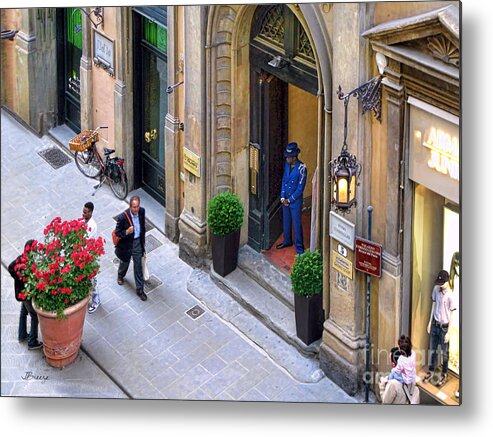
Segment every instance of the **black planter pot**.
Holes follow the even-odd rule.
[[[308,345],[317,340],[322,336],[323,328],[323,322],[322,293],[307,297],[295,294],[295,310],[296,330],[298,338]]]
[[[212,255],[214,271],[218,274],[223,277],[235,270],[237,266],[239,247],[240,233],[240,229],[224,236],[220,236],[212,234]]]

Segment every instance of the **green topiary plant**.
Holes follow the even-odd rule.
[[[241,227],[243,223],[244,209],[240,199],[238,196],[230,192],[221,192],[210,199],[208,205],[207,220],[211,233],[215,235],[227,235],[235,231]]]
[[[291,277],[293,292],[298,295],[307,297],[321,293],[323,288],[323,270],[322,257],[320,251],[316,250],[317,251],[307,251],[302,254],[296,255],[294,265],[290,277]]]

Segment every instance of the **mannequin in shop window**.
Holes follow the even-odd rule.
[[[454,296],[454,300],[456,304],[458,310],[459,297],[460,289],[460,254],[458,251],[453,254],[451,261],[450,272],[449,271],[450,277],[449,283]],[[453,323],[450,330],[449,350],[451,351],[450,356],[450,361],[452,368],[454,365],[458,368],[459,355],[458,357],[459,343],[459,335],[458,326],[454,326]],[[458,389],[455,393],[455,397],[459,400],[460,394]]]
[[[427,331],[430,335],[430,343],[431,361],[428,371],[423,380],[424,383],[431,382],[438,387],[442,387],[447,382],[448,378],[449,342],[449,326],[451,322],[452,313],[456,309],[453,298],[451,289],[449,284],[450,276],[446,270],[441,270],[437,276],[434,287],[432,291],[432,306]],[[438,373],[438,348],[440,347],[442,355],[442,365],[441,374]]]

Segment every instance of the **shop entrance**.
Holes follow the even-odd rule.
[[[304,193],[304,216],[303,223],[305,239],[305,248],[309,248],[310,228],[310,214],[312,194],[312,178],[317,166],[318,127],[317,96],[318,86],[314,55],[305,30],[292,11],[285,5],[267,5],[258,7],[254,15],[250,46],[250,123],[248,244],[257,251],[263,251],[267,256],[271,254],[275,263],[288,269],[294,260],[294,248],[276,251],[274,246],[282,238],[283,228],[280,195],[283,170],[285,161],[283,153],[285,146],[290,142],[297,142],[301,150],[299,159],[307,165],[308,177]],[[290,260],[276,259],[276,255],[283,256],[287,255]]]
[[[165,192],[165,134],[164,129],[167,110],[167,29],[165,23],[165,16],[164,12],[156,19],[151,19],[138,13],[134,14],[135,53],[134,58],[135,86],[135,180],[136,186],[140,186],[163,205],[166,205]]]
[[[58,79],[59,87],[58,92],[59,124],[65,124],[76,133],[80,132],[81,128],[80,78],[80,61],[82,54],[82,14],[79,8],[64,8],[62,9],[57,9],[57,34],[58,53],[62,55],[58,59]]]

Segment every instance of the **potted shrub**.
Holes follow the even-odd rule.
[[[207,220],[211,234],[213,267],[215,272],[224,277],[231,272],[237,267],[238,254],[239,250],[240,230],[243,223],[244,209],[239,197],[231,192],[221,192],[210,199],[207,212]]]
[[[296,255],[295,260],[291,274],[292,288],[295,295],[295,309],[296,329],[297,335],[307,346],[321,337],[323,330],[323,324],[324,320],[322,302],[323,278],[323,270],[322,257],[320,251],[307,251],[302,254]]]
[[[32,299],[34,308],[37,313],[43,338],[43,348],[48,364],[55,367],[63,367],[71,363],[76,359],[80,346],[87,305],[91,298],[92,281],[99,269],[98,259],[104,252],[104,241],[101,237],[97,239],[87,238],[86,227],[83,218],[70,221],[62,221],[60,217],[55,217],[44,231],[44,243],[34,241],[31,246],[26,246],[23,255],[15,268],[18,275],[24,283],[24,298]]]

